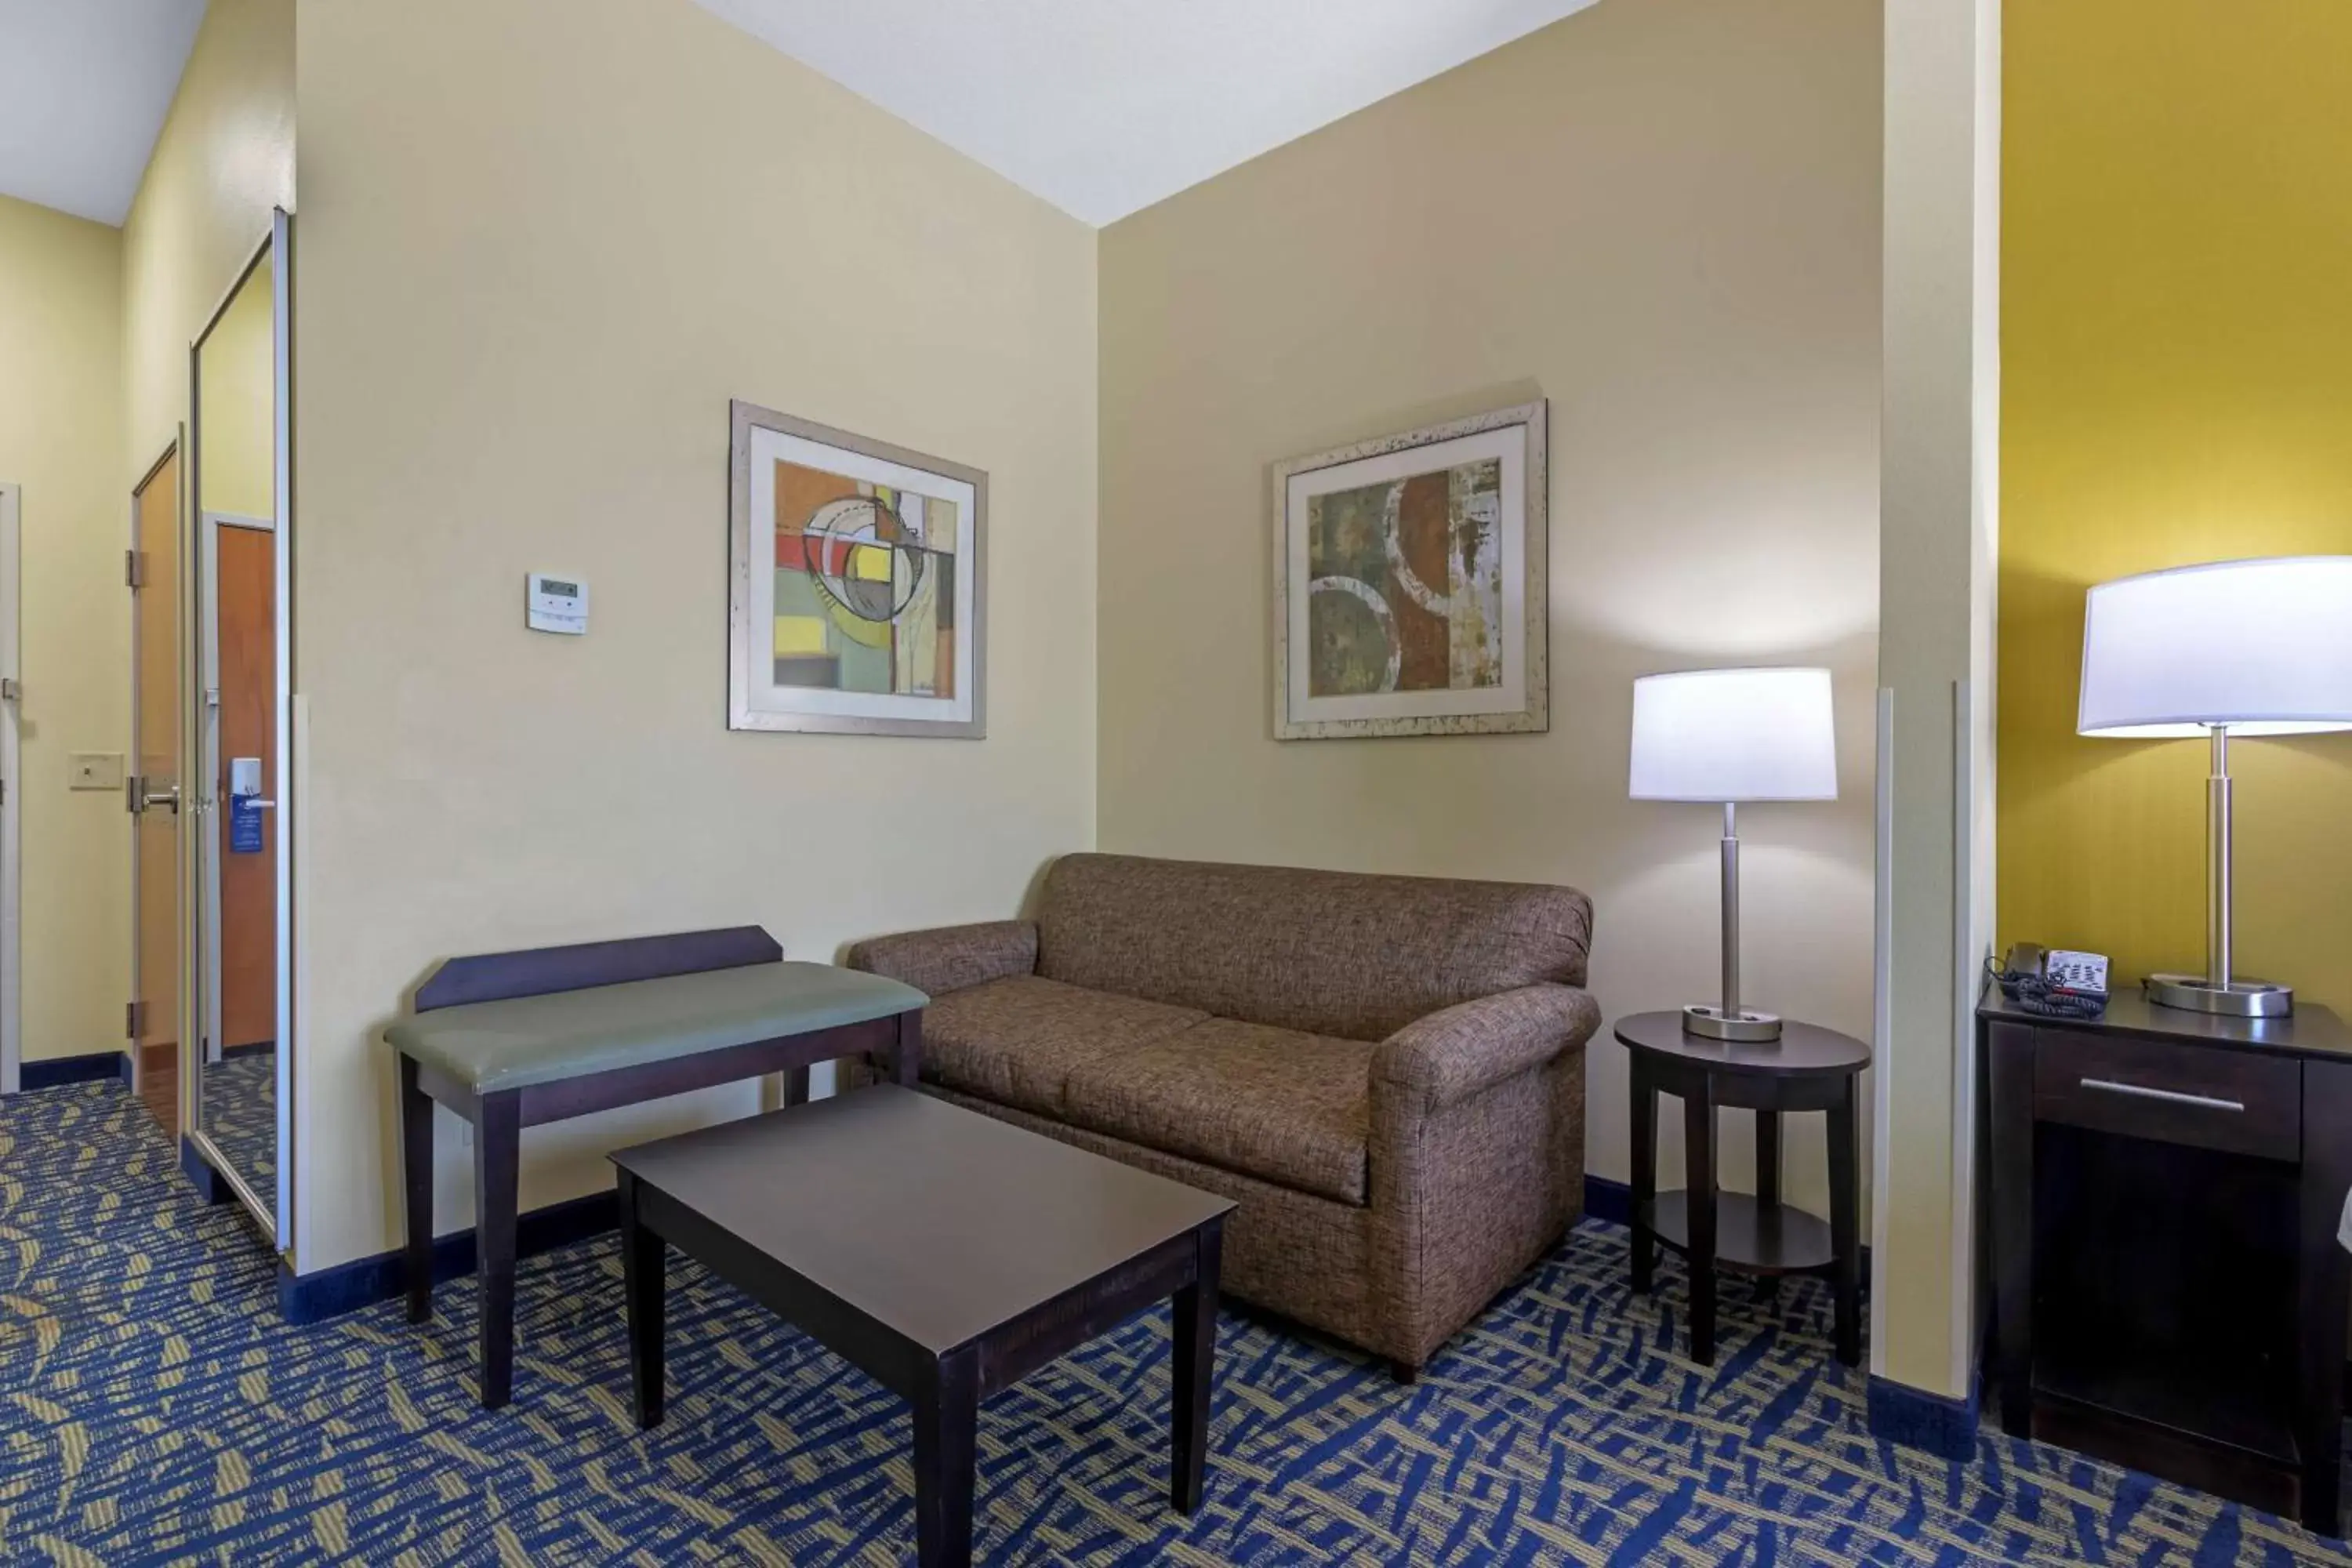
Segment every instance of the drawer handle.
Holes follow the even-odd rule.
[[[2082,1089],[2204,1109],[2236,1113],[2245,1113],[2246,1106],[2240,1101],[2107,1080],[2084,1078],[2080,1080]]]

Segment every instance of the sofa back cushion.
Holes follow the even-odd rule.
[[[1131,995],[1280,1028],[1377,1041],[1423,1016],[1473,998],[1539,982],[1583,984],[1592,915],[1588,897],[1565,887],[1370,875],[1079,853],[1061,858],[1047,874],[1039,913],[1038,974],[1067,984]]]

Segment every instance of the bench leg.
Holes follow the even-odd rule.
[[[918,1010],[898,1015],[897,1034],[892,1065],[896,1083],[912,1089],[918,1085],[919,1069],[922,1013]]]
[[[399,1059],[401,1126],[405,1234],[404,1262],[408,1321],[415,1324],[430,1321],[433,1288],[432,1261],[434,1130],[432,1100],[420,1086],[418,1063],[404,1055]]]
[[[511,1394],[519,1157],[520,1104],[516,1092],[484,1097],[480,1102],[475,1161],[476,1229],[480,1303],[479,1327],[480,1400],[485,1409],[505,1406]]]

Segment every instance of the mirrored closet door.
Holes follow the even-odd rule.
[[[271,231],[192,347],[190,404],[197,668],[196,763],[189,769],[197,879],[197,1029],[184,1056],[195,1142],[280,1247],[289,1245],[290,821],[286,761],[289,719],[290,461],[289,215],[278,212]]]

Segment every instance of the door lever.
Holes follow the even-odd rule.
[[[180,808],[181,799],[180,787],[175,784],[160,790],[143,785],[141,794],[141,810],[161,807],[177,814]]]

